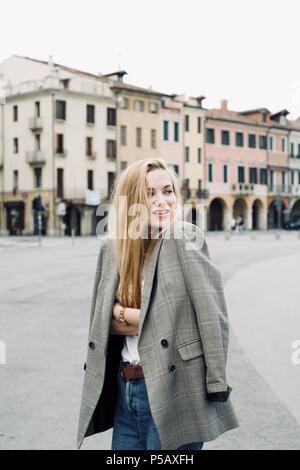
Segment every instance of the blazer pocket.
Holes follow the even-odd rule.
[[[185,343],[181,345],[177,346],[178,351],[182,360],[185,361],[195,358],[195,357],[204,356],[204,353],[201,339],[198,339],[194,340],[190,341],[192,342]]]

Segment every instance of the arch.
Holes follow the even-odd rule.
[[[284,213],[287,209],[287,207],[286,202],[282,199],[281,198],[280,203],[276,203],[276,199],[273,199],[269,205],[268,208],[268,229],[282,228],[283,227],[284,217]]]
[[[290,219],[295,220],[300,219],[300,199],[298,199],[293,205],[290,212]]]
[[[213,199],[210,204],[209,207],[207,217],[207,224],[208,230],[213,231],[217,231],[224,230],[224,214],[227,208],[225,201],[223,199],[217,197],[217,198]]]
[[[262,214],[263,206],[262,202],[258,199],[256,199],[253,201],[252,208],[252,229],[255,230],[262,229]]]

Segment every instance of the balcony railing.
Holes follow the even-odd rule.
[[[61,158],[65,158],[67,155],[67,151],[66,149],[62,150],[64,149],[57,149],[56,152],[56,157]]]
[[[209,190],[207,189],[196,189],[187,187],[183,185],[181,188],[181,191],[185,198],[186,199],[208,199],[209,197]]]
[[[269,185],[268,188],[269,193],[278,194],[287,194],[287,195],[291,194],[292,190],[292,189],[291,185]]]
[[[29,151],[27,152],[26,153],[26,162],[31,165],[36,165],[45,164],[46,162],[46,152],[44,151]]]
[[[237,183],[232,185],[232,192],[235,194],[253,194],[255,189],[254,186],[256,186],[252,183]]]
[[[90,152],[90,153],[86,155],[88,159],[93,160],[95,160],[97,157],[97,152]]]
[[[43,119],[40,117],[33,117],[29,118],[29,128],[33,131],[39,131],[43,129]]]

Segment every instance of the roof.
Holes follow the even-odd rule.
[[[121,90],[136,92],[139,92],[145,94],[161,96],[172,97],[175,95],[171,95],[164,93],[152,90],[151,88],[145,88],[136,86],[121,82],[116,82],[116,84],[110,87],[112,88],[110,89]]]
[[[57,63],[53,63],[54,66],[62,69],[69,72],[87,76],[98,79],[105,78],[105,74],[104,76],[102,75],[94,74],[75,68],[63,65]],[[38,63],[46,65],[49,65],[49,62],[47,61],[40,60],[25,56],[15,55],[15,57],[16,57],[32,61]]]

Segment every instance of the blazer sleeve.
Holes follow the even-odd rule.
[[[102,270],[102,263],[103,251],[104,239],[100,239],[100,244],[99,249],[96,266],[96,270],[93,288],[92,295],[91,305],[90,310],[89,332],[90,334],[92,324],[93,322],[94,315],[97,296],[97,292],[101,276]]]
[[[227,401],[232,388],[228,386],[226,379],[226,365],[228,352],[229,334],[228,315],[220,269],[211,261],[204,234],[196,225],[186,222],[180,238],[176,240],[177,250],[186,284],[195,312],[200,335],[202,341],[206,366],[206,378],[207,398],[211,401]]]

